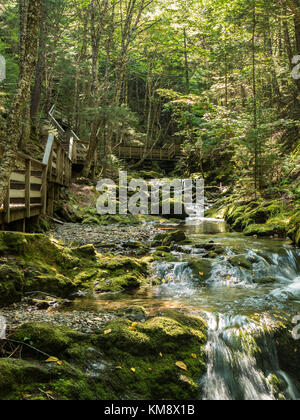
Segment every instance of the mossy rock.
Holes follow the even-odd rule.
[[[210,278],[212,270],[213,264],[213,262],[207,259],[190,259],[188,263],[188,265],[192,270],[194,278],[198,279],[200,281],[206,281]]]
[[[152,256],[154,261],[160,261],[162,260],[168,262],[173,262],[177,259],[176,258],[172,253],[168,252],[160,251],[156,251]]]
[[[285,371],[300,382],[300,372],[299,368],[300,364],[300,340],[296,340],[292,333],[295,326],[296,325],[292,323],[292,319],[291,315],[285,314],[279,315],[280,322],[277,315],[276,322],[276,328],[273,329],[273,335],[276,342],[278,357],[281,369]]]
[[[33,385],[36,383],[46,383],[51,379],[51,375],[44,367],[44,369],[38,365],[23,360],[7,359],[0,359],[0,399],[5,400],[9,399],[13,400],[22,399],[22,390],[24,394],[26,389],[33,389]]]
[[[178,231],[173,232],[169,233],[161,233],[156,235],[153,240],[153,244],[152,245],[156,247],[170,247],[174,243],[186,243],[184,242],[188,239],[187,237],[183,231],[178,230]],[[162,251],[165,252],[167,251]]]
[[[156,249],[156,251],[161,252],[170,253],[171,251],[171,247],[167,246],[158,246]]]
[[[192,317],[173,311],[168,311],[160,317],[151,318],[142,323],[121,319],[109,322],[103,330],[92,336],[78,333],[66,327],[56,327],[46,324],[29,324],[19,327],[11,339],[30,344],[32,347],[24,345],[22,355],[31,361],[0,359],[0,399],[23,399],[26,393],[26,399],[47,399],[46,391],[51,391],[55,399],[79,400],[138,399],[182,399],[186,400],[196,398],[199,392],[198,381],[206,371],[205,348],[207,340],[207,325],[202,319]],[[33,349],[34,347],[61,360],[61,365],[45,363],[45,356]],[[186,365],[187,371],[182,370],[175,364],[179,361]],[[136,313],[137,308],[132,308],[132,313]]]
[[[276,281],[276,279],[275,278],[270,276],[271,277],[267,277],[257,278],[258,277],[253,278],[254,283],[262,285],[266,285],[275,283]]]
[[[12,337],[15,340],[22,342],[31,342],[33,346],[42,351],[53,356],[62,357],[66,349],[76,342],[83,342],[85,338],[85,335],[78,333],[67,327],[55,327],[49,324],[29,323],[30,324],[25,324],[18,328]],[[33,353],[31,349],[29,353]]]
[[[14,232],[0,232],[0,256],[5,256],[9,254],[18,255],[16,256],[24,255],[28,244],[27,238],[31,237],[30,236],[25,234]]]
[[[270,217],[275,216],[280,213],[282,207],[278,204],[273,204],[265,203],[265,206],[261,206],[252,210],[249,212],[247,214],[248,223],[255,224],[263,224],[267,222]]]
[[[97,256],[97,252],[95,247],[91,244],[86,244],[88,245],[81,246],[74,249],[74,253],[80,258],[88,258],[94,260],[95,260]]]
[[[247,227],[243,232],[246,236],[252,236],[256,235],[260,237],[270,237],[276,235],[277,235],[281,237],[285,237],[286,235],[286,230],[284,226],[280,228],[280,227],[274,225],[268,224],[252,224]]]
[[[135,321],[141,322],[146,320],[148,316],[146,310],[141,306],[133,306],[124,310],[120,310],[115,313],[120,317],[122,317],[130,320],[134,322]]]
[[[99,284],[96,288],[96,291],[113,292],[120,292],[138,288],[147,284],[147,279],[149,267],[147,262],[127,257],[115,257],[113,258],[103,258],[99,266],[102,271],[102,275],[99,280]]]
[[[175,198],[171,198],[160,202],[160,214],[164,217],[168,219],[172,218],[180,220],[185,220],[188,216],[187,212],[185,210],[185,205],[184,201],[180,201],[173,199]],[[176,210],[178,204],[180,205],[182,209],[180,215]],[[164,211],[163,212],[164,208],[168,208],[169,206],[170,211]]]
[[[94,216],[89,216],[85,217],[82,221],[82,224],[91,225],[96,225],[100,226],[102,225],[100,217]]]
[[[238,255],[236,256],[230,257],[228,261],[230,262],[230,264],[236,267],[241,267],[250,270],[252,269],[252,265],[245,255]]]
[[[295,213],[290,219],[288,227],[288,234],[296,245],[299,246],[300,246],[300,211],[299,211]]]
[[[104,380],[99,380],[87,376],[84,371],[74,367],[64,361],[62,366],[33,361],[10,359],[0,359],[0,400],[49,400],[47,395],[51,395],[55,400],[102,400],[115,399],[113,389],[108,387]]]
[[[16,267],[12,265],[2,264],[4,265],[0,265],[0,306],[8,305],[12,303],[21,301],[23,296],[24,286],[24,273]]]
[[[0,244],[5,263],[0,269],[0,305],[19,301],[26,292],[38,291],[49,293],[58,297],[68,297],[79,289],[95,290],[95,283],[99,290],[108,291],[122,291],[138,287],[147,284],[148,262],[127,257],[104,257],[97,253],[93,245],[80,246],[72,249],[44,235],[0,232]]]
[[[108,324],[102,334],[98,335],[98,344],[106,354],[113,358],[115,365],[121,367],[114,372],[116,383],[120,391],[127,388],[130,397],[138,399],[184,399],[195,398],[199,391],[197,382],[205,371],[205,345],[207,338],[206,334],[207,326],[203,320],[190,318],[185,316],[177,320],[169,312],[168,316],[153,318],[132,328],[132,323],[125,320],[114,321]],[[179,360],[187,366],[187,371],[180,370],[176,365]],[[196,354],[196,359],[192,356]]]

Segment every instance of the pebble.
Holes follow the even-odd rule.
[[[20,303],[1,309],[1,314],[6,320],[8,331],[11,331],[17,328],[17,327],[26,323],[46,323],[51,324],[54,326],[66,326],[81,333],[93,333],[101,330],[108,321],[116,318],[116,315],[109,313],[99,313],[78,311],[74,312],[61,312],[49,310],[40,310],[26,303]]]
[[[134,226],[130,225],[126,226],[115,225],[103,226],[92,226],[73,223],[66,223],[63,225],[56,225],[54,229],[47,234],[57,240],[61,240],[64,244],[69,246],[93,244],[101,254],[130,255],[136,255],[138,250],[134,249],[133,244],[136,242],[140,242],[147,246],[150,246],[152,241],[157,232],[157,228],[151,224],[147,224]]]

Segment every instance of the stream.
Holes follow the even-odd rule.
[[[156,273],[163,281],[163,285],[145,288],[128,294],[107,294],[91,299],[77,299],[74,305],[76,309],[97,311],[104,308],[112,311],[134,305],[143,306],[150,315],[168,309],[180,310],[190,315],[206,317],[209,328],[206,350],[207,358],[207,372],[205,377],[199,379],[199,399],[208,400],[271,400],[278,399],[271,384],[272,374],[280,379],[283,397],[290,400],[299,400],[300,395],[292,379],[280,368],[274,339],[268,332],[268,318],[263,314],[274,309],[291,314],[300,313],[300,250],[295,248],[287,240],[248,238],[238,233],[231,233],[225,221],[210,219],[196,219],[190,218],[181,227],[193,244],[184,246],[185,252],[174,252],[174,262],[159,261],[156,265]],[[204,261],[210,265],[211,271],[205,281],[200,279],[203,272],[196,276],[189,264],[191,258]],[[223,252],[213,259],[205,253],[201,245],[212,245],[212,241],[223,247]],[[251,264],[251,269],[231,264],[231,258],[237,255],[243,255]],[[259,336],[259,350],[253,352],[248,350],[258,345],[252,338]],[[259,321],[249,316],[259,314]],[[261,353],[261,357],[257,357],[257,353]]]

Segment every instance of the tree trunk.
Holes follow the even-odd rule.
[[[20,76],[18,86],[9,115],[6,128],[6,137],[7,141],[1,161],[0,168],[0,203],[3,203],[6,196],[7,191],[11,174],[14,168],[15,160],[15,153],[16,153],[20,137],[22,121],[22,114],[24,106],[27,102],[30,94],[30,86],[37,59],[39,33],[41,17],[41,0],[30,0],[27,11],[27,23],[26,34],[20,34],[25,36],[24,40],[25,46],[25,59],[22,73]]]

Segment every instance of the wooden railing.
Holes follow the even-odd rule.
[[[68,150],[69,157],[74,164],[84,164],[88,155],[89,143],[81,140],[80,139],[73,130],[68,131],[67,133],[57,120],[54,115],[56,107],[57,106],[53,105],[49,112],[49,118],[51,123],[53,124],[59,135],[59,138],[62,142],[65,150]],[[97,154],[95,154],[95,162],[97,158]]]
[[[70,185],[71,181],[72,173],[72,161],[69,156],[67,152],[60,141],[52,134],[50,134],[47,143],[43,160],[43,164],[47,166],[47,181],[49,182],[58,184],[62,186],[66,186]]]
[[[17,221],[28,219],[35,216],[46,214],[49,209],[48,201],[52,201],[50,213],[53,212],[53,201],[55,194],[59,187],[66,187],[70,185],[72,173],[72,162],[69,157],[62,144],[53,134],[50,134],[46,146],[43,162],[39,161],[19,152],[16,153],[15,166],[10,178],[6,196],[4,203],[0,204],[0,225],[8,224]],[[3,148],[0,148],[0,160],[3,153]]]
[[[163,161],[174,160],[181,155],[181,147],[174,144],[167,144],[161,148],[157,148],[147,149],[146,152],[144,147],[132,146],[127,146],[119,145],[115,147],[113,153],[121,159],[142,159],[146,154],[147,159],[159,161]]]
[[[73,131],[65,131],[54,116],[55,105],[49,111],[49,117],[58,135],[49,134],[42,162],[16,151],[15,167],[10,177],[7,193],[4,203],[0,203],[0,227],[13,222],[19,221],[23,222],[23,229],[25,229],[25,220],[35,216],[46,214],[53,215],[53,204],[58,194],[61,187],[68,187],[71,182],[73,164],[84,164],[89,150],[89,143],[81,141]],[[4,149],[0,147],[0,162]]]
[[[10,177],[9,185],[4,203],[0,207],[0,224],[8,223],[25,218],[29,218],[42,213],[45,206],[47,189],[46,176],[47,166],[44,164],[28,156],[18,152],[16,153],[15,168]],[[2,156],[3,149],[0,149],[0,160]]]

